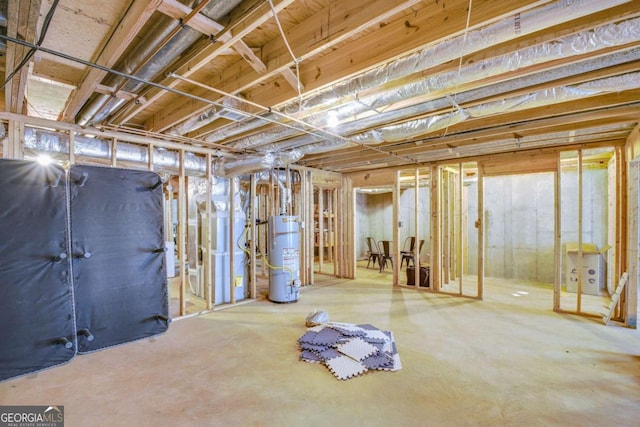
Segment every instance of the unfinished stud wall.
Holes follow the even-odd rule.
[[[356,221],[357,225],[356,234],[356,258],[361,259],[366,258],[367,247],[364,239],[369,236],[373,237],[376,241],[393,239],[393,209],[392,192],[377,194],[370,194],[358,193],[356,199],[357,208],[356,215]]]
[[[485,276],[533,280],[553,284],[554,276],[554,265],[553,232],[554,228],[553,173],[485,177],[485,233],[486,239]],[[583,182],[583,242],[597,243],[598,249],[607,243],[607,169],[589,169],[584,171]],[[577,241],[577,181],[574,170],[562,173],[562,243]],[[477,274],[477,231],[474,227],[474,221],[468,221],[468,274]],[[476,182],[469,187],[468,209],[471,213],[477,209]]]
[[[398,243],[401,250],[407,237],[418,236],[418,240],[426,240],[420,255],[420,262],[427,262],[430,233],[430,189],[427,187],[419,187],[419,204],[417,212],[419,216],[419,226],[420,230],[416,234],[415,225],[415,189],[414,187],[401,190],[398,213],[399,215],[399,220],[402,224],[400,231],[400,239]]]
[[[355,204],[355,212],[356,219],[355,224],[355,249],[356,259],[366,259],[366,253],[368,250],[366,243],[364,239],[369,236],[369,229],[366,206],[368,195],[361,193],[356,193]]]

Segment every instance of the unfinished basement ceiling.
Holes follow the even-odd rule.
[[[236,175],[291,163],[340,172],[413,165],[433,161],[466,159],[480,155],[567,146],[591,147],[623,144],[640,117],[640,0],[500,0],[350,0],[218,0],[205,1],[149,0],[25,0],[0,2],[6,27],[3,81],[17,71],[4,87],[5,111],[93,127],[148,135],[219,150],[219,172]],[[32,56],[23,62],[31,47],[38,45]]]

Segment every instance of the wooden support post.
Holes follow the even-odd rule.
[[[235,264],[235,253],[237,246],[237,238],[235,230],[236,206],[235,200],[236,186],[236,179],[232,177],[229,180],[229,201],[228,199],[229,207],[229,281],[230,301],[231,305],[236,303]]]
[[[24,132],[25,126],[23,122],[13,120],[9,120],[9,127],[7,141],[6,145],[3,149],[3,155],[5,158],[22,159],[24,158],[23,142],[24,136]]]
[[[306,229],[307,243],[306,247],[307,251],[306,264],[306,283],[310,285],[314,284],[314,272],[315,248],[314,235],[315,231],[314,214],[314,191],[312,181],[312,171],[305,171],[305,183],[303,192],[305,193],[306,201],[307,216]]]
[[[212,291],[212,273],[211,256],[212,236],[211,223],[212,205],[211,201],[212,187],[212,161],[211,154],[206,154],[206,165],[205,178],[206,182],[205,189],[206,193],[205,204],[205,216],[202,220],[202,226],[204,230],[204,238],[202,244],[202,255],[203,259],[205,304],[207,310],[211,310],[213,306]]]
[[[333,199],[329,215],[331,242],[331,248],[333,252],[334,270],[334,276],[339,277],[343,277],[342,271],[342,267],[344,264],[342,260],[343,254],[343,249],[346,237],[342,228],[342,214],[345,210],[337,208],[342,205],[338,203],[343,199],[340,195],[341,189],[332,189]]]
[[[434,165],[430,170],[430,190],[431,200],[430,209],[431,219],[430,226],[431,224],[430,265],[430,271],[429,280],[431,289],[435,291],[440,291],[439,268],[440,264],[440,253],[439,248],[440,244],[439,233],[439,220],[440,216],[438,212],[439,206],[439,189],[438,185],[439,177],[439,167]]]
[[[276,207],[280,204],[276,198],[275,188],[278,184],[274,182],[274,171],[271,171],[270,177],[269,196],[269,212],[268,216],[275,216],[277,211]]]
[[[458,293],[462,296],[463,288],[464,263],[463,254],[463,248],[465,243],[464,238],[464,233],[463,228],[465,224],[463,220],[464,202],[464,168],[462,163],[459,163],[458,192],[458,230],[457,249],[456,251],[459,288]]]
[[[626,301],[624,313],[623,313],[625,325],[632,328],[637,328],[638,298],[638,287],[640,250],[639,233],[640,235],[639,222],[640,214],[639,209],[640,203],[639,196],[640,190],[639,186],[640,180],[640,162],[637,160],[633,160],[625,165],[626,170],[627,190],[628,188],[626,201],[627,209],[626,227],[627,231],[625,246],[625,255],[628,271],[628,283],[626,287],[626,292],[620,297],[624,296]]]
[[[250,197],[250,241],[250,251],[249,258],[250,265],[249,278],[250,284],[249,297],[253,299],[257,298],[257,279],[256,264],[257,258],[256,254],[257,236],[257,231],[256,220],[257,216],[256,195],[256,174],[252,174],[250,181],[250,193],[248,197]]]
[[[478,265],[477,288],[477,295],[479,299],[483,299],[484,283],[484,275],[485,237],[485,229],[484,206],[484,179],[482,167],[478,167],[478,217],[476,225],[478,230]]]
[[[187,223],[186,202],[186,181],[184,163],[185,151],[180,149],[179,156],[180,166],[179,164],[178,191],[178,250],[180,270],[179,310],[179,315],[183,317],[186,313],[186,287],[188,278],[186,266],[186,227]]]
[[[419,192],[420,172],[419,168],[415,168],[414,173],[414,183],[415,187],[414,196],[414,227],[415,231],[414,256],[414,285],[416,289],[421,285],[420,274],[420,236],[419,229],[420,231],[419,205],[420,201]],[[397,263],[401,263],[401,259],[398,259]]]
[[[393,264],[393,286],[399,286],[399,272],[400,250],[399,243],[400,237],[399,226],[399,211],[400,189],[400,172],[399,170],[394,173],[394,185],[392,195],[393,214],[392,212],[393,223],[392,249],[393,250],[392,259],[396,261]]]
[[[450,228],[449,220],[449,171],[444,167],[441,171],[441,178],[440,195],[442,203],[441,204],[442,226],[441,232],[442,242],[442,281],[443,284],[449,284],[449,266],[450,262],[449,253],[449,226]]]
[[[324,190],[318,187],[318,212],[317,216],[318,222],[318,265],[319,263],[317,272],[321,273],[322,271],[324,260],[324,249],[325,245],[324,232]]]
[[[69,132],[69,151],[68,155],[69,163],[70,166],[75,164],[75,131],[71,130]]]
[[[111,148],[111,166],[113,167],[117,167],[117,151],[118,139],[114,137],[112,141]]]
[[[553,306],[553,310],[556,311],[560,310],[561,296],[561,259],[562,257],[561,242],[561,167],[560,154],[558,152],[556,156],[557,165],[554,177],[554,283]]]
[[[356,193],[353,187],[353,182],[351,178],[344,178],[347,183],[346,187],[347,189],[347,199],[349,202],[347,211],[349,220],[345,221],[348,227],[349,241],[349,265],[347,277],[351,279],[356,279],[356,267],[357,263],[356,244],[355,236],[356,230]]]
[[[582,290],[583,271],[583,258],[582,241],[583,219],[583,206],[582,208],[583,200],[583,160],[582,150],[578,150],[578,158],[577,162],[578,172],[578,222],[577,227],[578,239],[577,270],[578,268],[577,277],[577,296],[576,309],[578,313],[581,313]]]
[[[147,148],[148,150],[147,167],[149,171],[154,171],[154,146],[153,144],[149,144]]]
[[[616,182],[615,207],[616,215],[615,233],[616,237],[615,246],[615,256],[614,277],[621,277],[623,273],[627,271],[627,213],[627,198],[628,190],[626,152],[623,147],[617,147],[615,155],[616,167]],[[637,310],[637,303],[632,299],[628,299],[626,293],[621,295],[617,316],[628,320],[629,316],[627,314],[630,310],[635,313]]]
[[[267,249],[266,245],[267,239],[267,230],[264,226],[259,229],[258,233],[259,237],[258,242],[262,259],[261,264],[261,277],[267,277],[267,268],[264,261],[267,253]],[[268,205],[267,192],[264,185],[260,186],[259,208],[260,214],[260,218],[264,221],[268,220],[269,212]]]

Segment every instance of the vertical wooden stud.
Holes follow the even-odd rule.
[[[117,151],[118,139],[114,137],[112,141],[111,148],[111,166],[113,167],[117,167]]]
[[[180,317],[186,315],[186,287],[188,278],[186,268],[186,226],[187,222],[186,205],[186,190],[185,186],[186,182],[184,163],[184,150],[180,150],[179,155],[179,159],[180,163],[179,167],[178,196],[178,249],[180,268],[179,312]]]
[[[421,285],[420,276],[420,222],[419,207],[420,199],[419,195],[420,185],[420,172],[419,168],[415,168],[414,173],[414,183],[415,187],[414,196],[414,227],[415,231],[414,258],[414,285],[416,289]],[[397,262],[400,263],[401,259]]]
[[[441,206],[442,226],[441,230],[442,244],[442,255],[441,259],[443,264],[441,271],[442,271],[442,284],[449,284],[450,249],[449,242],[449,230],[450,226],[449,215],[449,202],[450,188],[449,172],[445,167],[441,171],[441,187],[440,185],[441,193]]]
[[[232,177],[229,180],[229,259],[229,281],[230,301],[231,305],[236,303],[235,262],[235,255],[237,238],[235,230],[236,207],[235,198],[236,190],[236,179]]]
[[[307,211],[307,283],[311,285],[314,284],[314,272],[315,246],[314,235],[315,231],[314,216],[314,191],[312,181],[312,171],[306,171],[305,174],[306,179],[305,186],[305,192],[307,199],[306,201]]]
[[[429,274],[430,287],[435,291],[440,291],[439,268],[440,270],[440,250],[439,252],[440,242],[439,235],[440,231],[439,220],[440,216],[438,211],[439,207],[439,166],[433,165],[430,170],[430,188],[431,202],[430,206],[431,222],[431,242],[430,249],[431,253],[430,258],[430,276]]]
[[[155,148],[153,144],[149,144],[148,146],[147,167],[149,171],[153,171],[154,169],[154,148]]]
[[[203,260],[204,278],[205,304],[207,310],[211,310],[213,306],[212,293],[212,279],[211,252],[212,234],[211,225],[212,205],[211,201],[212,187],[212,161],[211,154],[206,154],[206,168],[205,175],[206,183],[205,216],[202,220],[202,227],[204,227],[204,239],[202,251]]]
[[[400,171],[396,171],[394,175],[394,185],[392,194],[392,198],[393,212],[392,210],[393,225],[392,248],[393,250],[392,259],[396,261],[393,264],[393,286],[399,286],[399,271],[400,249],[399,245],[400,235],[398,224],[399,222],[399,211],[400,189]]]
[[[321,273],[323,268],[324,260],[324,246],[325,248],[324,229],[324,191],[322,188],[318,188],[318,212],[317,216],[318,220],[318,257],[319,263],[317,271]]]
[[[478,265],[477,288],[477,295],[479,299],[483,299],[484,285],[484,275],[485,237],[485,229],[484,206],[484,179],[482,167],[479,164],[478,171],[478,220],[477,224],[478,232]]]
[[[558,152],[556,162],[557,162],[556,171],[554,175],[554,285],[553,306],[553,310],[556,311],[560,310],[561,298],[561,279],[562,275],[561,268],[561,260],[562,256],[561,247],[561,174],[562,170],[560,158],[560,154]]]
[[[74,165],[75,163],[75,131],[71,130],[69,132],[69,154],[68,152],[69,165]]]
[[[464,263],[463,254],[463,249],[465,242],[463,228],[465,224],[463,220],[464,202],[464,167],[462,163],[459,163],[458,198],[458,228],[456,258],[457,256],[458,286],[458,293],[462,296],[463,288]]]
[[[24,123],[13,120],[9,120],[9,125],[7,141],[3,150],[3,155],[5,158],[22,159],[24,158],[24,151],[23,147],[24,133],[25,128]]]
[[[343,277],[341,270],[343,265],[342,258],[343,254],[342,250],[344,246],[346,238],[342,228],[342,215],[343,209],[338,208],[341,198],[340,194],[342,190],[340,189],[332,189],[333,197],[332,207],[329,214],[331,242],[331,245],[333,253],[334,269],[334,276],[339,277]]]
[[[257,224],[256,226],[257,210],[256,183],[257,179],[256,174],[251,174],[250,183],[250,191],[248,197],[250,197],[250,202],[249,206],[250,212],[250,249],[249,260],[250,264],[249,279],[250,282],[249,297],[253,299],[257,298],[257,277],[256,268],[257,256],[256,252],[257,240]]]
[[[583,266],[583,250],[582,248],[583,216],[583,154],[581,148],[578,152],[577,168],[578,166],[578,225],[578,255],[577,266],[578,270],[577,277],[577,294],[576,309],[579,314],[581,311],[582,294]]]

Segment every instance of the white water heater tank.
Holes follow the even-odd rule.
[[[268,300],[275,302],[284,303],[297,301],[299,296],[300,278],[299,267],[300,263],[299,236],[300,230],[298,218],[294,216],[280,215],[269,217],[268,222],[269,263],[271,266],[269,272],[269,291]]]

